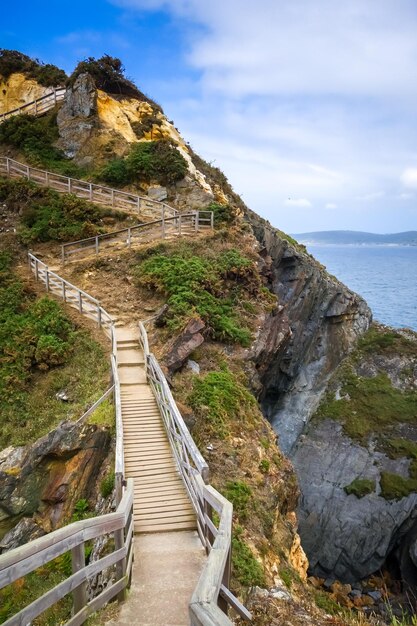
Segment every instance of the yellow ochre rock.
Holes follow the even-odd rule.
[[[5,80],[0,75],[0,114],[12,110],[30,102],[52,91],[52,87],[45,87],[39,84],[33,79],[28,79],[23,74],[17,73],[13,73]]]

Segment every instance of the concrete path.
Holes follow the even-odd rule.
[[[134,540],[134,552],[135,556],[131,588],[127,600],[120,608],[118,616],[106,624],[106,626],[189,626],[188,605],[205,562],[205,552],[196,532],[177,532],[137,535]]]

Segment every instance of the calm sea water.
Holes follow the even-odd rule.
[[[395,327],[409,327],[417,331],[417,246],[372,246],[308,245],[307,250],[326,267],[329,273],[334,275],[351,289],[363,296],[373,311],[374,319],[388,325]]]

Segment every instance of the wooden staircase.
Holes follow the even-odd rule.
[[[123,426],[123,439],[125,470],[125,478],[134,478],[134,525],[135,533],[165,532],[170,531],[191,530],[196,528],[196,515],[177,467],[159,408],[151,388],[147,382],[145,365],[143,353],[139,346],[138,331],[134,328],[116,328],[117,359],[121,393],[121,407]]]

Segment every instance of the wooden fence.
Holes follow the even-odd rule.
[[[120,502],[122,495],[122,488],[124,473],[123,432],[120,393],[120,387],[117,364],[117,353],[114,320],[110,315],[101,305],[99,301],[49,269],[47,265],[30,252],[28,256],[29,268],[34,274],[37,281],[44,283],[47,292],[59,297],[82,314],[96,322],[98,326],[106,333],[110,340],[112,349],[111,360],[111,366],[115,407],[116,427],[116,445],[115,468],[116,492],[116,503]],[[98,402],[103,401],[103,396]]]
[[[46,112],[54,107],[59,102],[63,100],[65,95],[66,89],[65,87],[58,87],[49,93],[12,110],[0,114],[0,123],[1,123],[10,117],[21,114],[26,114],[39,115]]]
[[[35,618],[70,593],[73,597],[73,615],[65,626],[79,626],[84,623],[88,616],[102,607],[115,596],[123,600],[130,579],[133,557],[132,541],[134,524],[133,519],[133,479],[128,479],[124,495],[115,512],[97,517],[75,522],[12,550],[0,556],[0,589],[14,582],[18,579],[49,563],[54,559],[70,551],[72,564],[72,574],[29,605],[4,622],[4,626],[26,626]],[[86,564],[85,559],[85,542],[110,534],[114,535],[114,551],[96,561]],[[115,579],[95,597],[88,602],[87,595],[87,586],[89,579],[115,565]]]
[[[43,186],[49,187],[61,193],[71,193],[90,202],[119,210],[135,213],[144,220],[173,217],[178,214],[177,210],[164,203],[144,197],[69,177],[32,167],[4,156],[0,156],[0,174],[15,178],[25,178]]]
[[[173,397],[166,379],[156,358],[149,350],[146,330],[143,323],[139,323],[140,341],[144,353],[147,370],[147,378],[153,389],[164,423],[176,462],[197,517],[197,528],[199,536],[208,556],[207,561],[189,605],[189,612],[192,626],[231,626],[233,622],[226,616],[229,605],[244,619],[250,621],[252,616],[230,590],[233,505],[209,484],[209,467],[194,441],[184,421]],[[213,511],[217,513],[217,525],[214,520]]]
[[[64,265],[73,255],[80,256],[93,253],[97,254],[103,249],[123,247],[129,247],[136,242],[146,242],[155,239],[162,239],[172,236],[180,236],[193,231],[197,232],[203,228],[213,228],[214,218],[212,211],[196,211],[192,212],[179,214],[173,217],[166,217],[130,227],[61,245],[61,258]]]
[[[233,622],[226,616],[229,605],[242,617],[250,622],[251,615],[229,589],[230,581],[233,506],[218,491],[208,484],[209,468],[191,436],[175,402],[166,379],[156,358],[150,351],[147,334],[144,324],[139,322],[139,341],[144,354],[147,377],[155,395],[165,426],[178,468],[196,513],[198,534],[208,556],[207,561],[192,597],[189,607],[191,626],[231,626]],[[113,392],[115,399],[116,421],[116,458],[115,465],[117,502],[125,502],[126,490],[123,495],[124,462],[123,445],[123,434],[115,332],[113,319],[101,306],[97,300],[59,276],[29,252],[29,265],[37,279],[44,283],[48,291],[57,295],[92,319],[106,331],[112,342],[112,353],[111,358],[113,385],[87,413],[91,413],[96,406]],[[121,590],[114,584],[114,595],[108,595],[101,605],[99,596],[84,607],[80,617],[73,616],[80,621],[69,621],[70,626],[81,624],[92,611],[98,608]],[[71,577],[53,589],[73,589]],[[129,542],[134,527],[129,520]],[[10,620],[10,624],[22,624],[27,622]],[[23,547],[28,548],[36,542],[31,542]],[[54,597],[51,589],[47,598]],[[129,560],[127,572],[130,572],[131,562]],[[1,582],[1,560],[0,556],[0,586]]]

